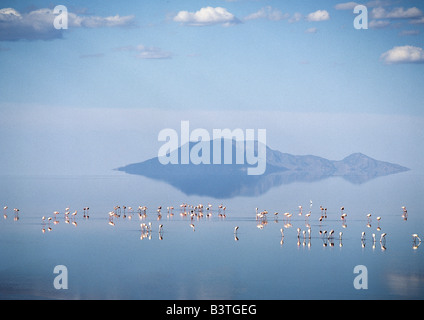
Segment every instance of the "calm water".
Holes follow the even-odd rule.
[[[2,176],[0,182],[0,207],[8,206],[7,219],[0,219],[0,299],[258,299],[424,299],[424,245],[414,249],[412,236],[414,232],[424,238],[424,216],[422,211],[424,203],[424,176],[411,172],[378,178],[359,185],[351,183],[341,178],[330,178],[313,183],[295,182],[274,187],[256,197],[238,197],[219,199],[187,195],[165,183],[117,172],[102,176]],[[211,218],[193,219],[180,216],[180,203],[212,205],[213,213]],[[56,290],[53,285],[55,275],[52,271],[56,265],[65,265],[69,271],[68,290]],[[368,271],[368,290],[356,290],[352,284],[357,275],[352,272],[356,265],[365,265]],[[108,213],[117,205],[135,208],[132,218],[114,218],[115,226],[108,225]],[[297,227],[307,231],[306,223],[310,223],[312,236],[310,241],[297,238]],[[65,223],[64,214],[66,206],[72,212],[78,210],[75,220],[77,226]],[[334,245],[320,237],[319,231],[335,229]],[[256,219],[255,207],[269,212],[266,224],[260,224]],[[140,223],[152,223],[152,231],[148,237],[142,239]],[[43,223],[41,217],[53,217],[53,211],[59,211],[58,224]],[[147,218],[140,222],[136,209],[141,205],[147,207]],[[221,203],[227,207],[226,218],[219,218],[218,207]],[[320,205],[327,208],[327,218],[319,223]],[[342,205],[348,215],[343,228],[339,213]],[[167,217],[166,206],[174,206],[174,217]],[[385,247],[381,246],[379,240],[382,232],[387,233]],[[83,219],[83,207],[89,207],[90,219]],[[402,205],[408,208],[408,220],[402,218]],[[19,220],[15,222],[13,208],[20,208]],[[313,201],[311,217],[305,221],[305,215],[309,210],[311,200]],[[293,214],[289,222],[282,217],[286,211]],[[162,219],[158,221],[157,206],[162,206]],[[367,234],[364,244],[360,241],[363,230]],[[376,233],[377,241],[373,247],[371,234]],[[339,231],[343,231],[342,247],[338,238]],[[303,205],[303,216],[298,216],[299,205]],[[373,213],[368,227],[366,213]],[[162,237],[158,232],[158,224],[163,224]],[[239,226],[236,240],[234,234],[234,226]],[[281,243],[281,227],[286,235]],[[274,212],[279,212],[279,218],[275,219]]]

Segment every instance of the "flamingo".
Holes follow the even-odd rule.
[[[327,238],[325,238],[325,234],[323,238],[322,237],[323,243],[323,247],[327,247],[328,243],[327,242]],[[326,234],[326,231],[325,232]]]
[[[420,244],[421,242],[421,240],[419,236],[417,235],[419,234],[412,234],[412,236],[415,242],[415,240],[418,240]]]
[[[365,232],[362,232],[361,237],[361,244],[362,248],[365,248]]]
[[[412,234],[413,240],[413,249],[415,250],[419,248],[417,247],[419,247],[421,243],[421,239],[419,238],[418,234]]]
[[[377,231],[381,231],[381,228],[379,224],[380,223],[381,217],[378,217],[376,218],[377,222]]]
[[[407,210],[405,206],[403,206],[401,207],[403,211],[402,218],[404,218],[405,222],[406,221],[408,217]]]

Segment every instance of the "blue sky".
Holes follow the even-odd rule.
[[[344,129],[339,123],[351,118],[388,116],[392,126],[399,116],[403,126],[410,127],[404,135],[396,140],[398,147],[420,145],[424,95],[424,5],[422,1],[398,0],[378,0],[355,3],[341,0],[311,1],[219,0],[199,1],[60,1],[4,1],[0,7],[0,134],[0,148],[10,150],[10,156],[0,155],[2,172],[39,172],[46,172],[55,167],[58,172],[75,172],[47,159],[49,150],[57,150],[58,158],[65,162],[69,153],[78,154],[96,144],[90,160],[94,162],[97,155],[111,148],[120,149],[120,156],[129,148],[124,158],[112,154],[105,167],[116,167],[145,158],[147,153],[152,157],[157,149],[157,132],[168,126],[177,128],[182,119],[208,128],[210,117],[222,119],[228,110],[226,125],[243,126],[263,111],[262,128],[267,126],[265,119],[272,119],[272,114],[287,117],[283,121],[292,132],[278,127],[278,121],[269,128],[268,140],[273,142],[272,148],[299,154],[315,154],[339,160],[351,152],[363,152],[380,159],[403,161],[419,156],[416,151],[399,158],[401,151],[395,148],[390,152],[381,147],[391,129],[384,127],[385,120],[378,122],[382,130],[361,127],[362,123],[349,123],[348,127],[358,127],[363,136],[353,136],[348,132],[339,137],[327,133],[312,131],[322,126],[325,130]],[[360,3],[368,7],[369,30],[356,30],[353,26],[353,7]],[[53,28],[53,8],[57,5],[66,5],[69,15],[69,28],[58,31]],[[32,150],[31,165],[17,160],[26,150]],[[77,166],[95,169],[93,165],[79,161]],[[289,120],[299,119],[299,133]],[[377,141],[367,141],[365,134],[375,134]],[[276,133],[288,135],[283,140]]]
[[[380,27],[360,31],[353,28],[353,10],[336,10],[337,6],[345,1],[236,1],[191,1],[129,1],[124,3],[116,1],[61,1],[71,13],[84,18],[129,17],[128,21],[116,26],[106,26],[99,23],[96,27],[73,26],[48,40],[31,40],[18,38],[13,41],[0,41],[0,67],[3,75],[0,80],[0,103],[29,103],[84,107],[202,109],[249,109],[266,108],[288,111],[363,112],[413,114],[422,114],[424,67],[424,57],[417,63],[386,64],[381,58],[382,54],[398,46],[424,47],[423,3],[419,1],[372,1],[369,9],[369,23],[380,22]],[[177,21],[176,17],[181,10],[193,13],[208,7],[222,7],[238,21],[229,25],[213,22],[196,25]],[[2,8],[13,8],[21,14],[55,6],[49,1],[2,1]],[[402,8],[405,16],[408,9],[416,8],[418,13],[412,11],[412,18],[391,18],[373,19],[373,12],[376,8],[385,10],[387,16],[397,8]],[[307,15],[319,10],[328,12],[329,19],[321,21],[308,21]]]

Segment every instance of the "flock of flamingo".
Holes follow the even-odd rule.
[[[204,213],[204,208],[203,204],[195,205],[191,205],[186,203],[180,204],[180,217],[190,217],[190,220],[199,219],[204,217],[208,218],[212,217],[212,205],[209,203],[206,207],[206,216]],[[115,226],[114,219],[120,218],[122,214],[124,219],[126,218],[131,219],[134,213],[133,207],[119,206],[115,206],[113,211],[109,211],[109,225]],[[139,206],[137,210],[138,215],[140,220],[147,218],[147,206]],[[218,205],[218,218],[226,218],[226,206],[222,205]],[[167,210],[167,219],[174,217],[174,206],[170,206],[166,208]],[[157,220],[162,220],[162,206],[159,206],[156,211],[157,216]]]
[[[19,219],[19,214],[20,210],[16,208],[13,209],[14,213],[14,221],[18,221]],[[3,218],[6,219],[8,218],[7,209],[8,211],[8,206],[4,206],[3,211],[4,211]]]
[[[53,214],[53,218],[51,217],[47,217],[47,219],[44,215],[42,218],[42,232],[45,233],[46,231],[46,219],[47,221],[47,231],[52,231],[52,229],[50,223],[52,223],[55,225],[59,224],[59,220],[57,219],[57,215],[59,215],[59,211],[54,211]],[[78,212],[76,209],[75,211],[71,213],[69,207],[65,209],[64,216],[64,220],[66,224],[71,224],[76,227],[77,226],[76,217],[76,216]],[[84,206],[83,211],[83,218],[88,220],[89,216],[89,208]]]
[[[218,205],[218,209],[214,210],[213,205],[209,203],[205,206],[202,204],[192,205],[184,203],[179,206],[180,208],[179,214],[181,218],[190,220],[190,228],[195,231],[195,222],[204,218],[209,219],[215,215],[221,219],[226,219],[226,207],[222,204]],[[108,213],[108,225],[115,226],[115,221],[121,218],[131,220],[136,213],[138,216],[139,220],[146,220],[148,207],[144,206],[139,206],[136,211],[132,207],[122,206],[115,206],[113,210]],[[305,215],[302,206],[298,206],[298,216],[304,216],[306,229],[297,228],[297,246],[301,245],[310,247],[312,235],[310,222],[312,210],[312,201],[310,201],[310,209]],[[320,206],[320,214],[318,219],[319,235],[323,242],[323,246],[334,246],[335,229],[322,230],[322,222],[328,218],[327,212],[327,208]],[[52,231],[52,225],[56,225],[60,222],[58,218],[59,211],[54,211],[51,217],[42,216],[42,232]],[[291,220],[293,213],[286,212],[282,214],[283,226],[280,230],[281,234],[281,239],[280,244],[283,245],[285,236],[284,229],[288,229],[293,227]],[[268,223],[268,210],[259,211],[256,207],[256,220],[258,229],[263,229]],[[140,239],[151,239],[153,230],[151,221],[147,223],[143,222],[140,224],[141,232]],[[64,213],[64,222],[77,227],[76,217],[79,212],[76,210],[72,212],[68,206]],[[342,228],[347,228],[347,214],[344,207],[340,207],[340,218]],[[413,249],[418,249],[421,243],[421,239],[417,233],[412,234]],[[383,232],[380,235],[379,242],[382,250],[386,250],[385,244],[387,234]],[[166,214],[167,219],[172,219],[175,215],[173,206],[168,206]],[[162,205],[156,209],[156,220],[162,220]],[[158,231],[159,239],[163,240],[164,227],[163,224],[159,224]],[[372,213],[368,213],[366,216],[366,227],[371,228]],[[89,219],[89,207],[83,207],[83,219]],[[366,241],[366,231],[361,232],[361,241],[362,247],[365,247]],[[374,249],[378,238],[375,233],[371,233],[371,241]],[[402,217],[405,222],[408,218],[407,209],[403,205],[402,210]],[[18,221],[20,210],[16,208],[13,209],[14,215],[14,221]],[[239,226],[234,226],[234,237],[235,241],[239,241],[238,234]],[[341,230],[338,234],[339,247],[343,246],[342,241],[343,233]],[[281,216],[278,212],[274,212],[273,217],[274,222],[279,222],[279,217]],[[3,215],[4,219],[8,219],[8,206],[3,207],[4,214]],[[381,231],[380,223],[381,217],[377,215],[377,231]]]
[[[322,230],[322,222],[328,218],[327,209],[320,205],[320,215],[318,220],[319,224],[319,237],[322,239],[324,247],[328,246],[334,247],[334,239],[335,229],[328,230]],[[301,245],[310,247],[312,235],[311,226],[309,222],[312,210],[312,199],[310,202],[310,208],[309,212],[305,214],[305,224],[306,230],[302,230],[299,226],[297,229],[297,246]],[[281,239],[280,244],[283,245],[285,236],[284,232],[284,228],[292,228],[291,219],[292,213],[287,212],[283,214],[284,227],[280,229],[281,235]],[[259,222],[257,226],[261,230],[268,223],[267,216],[269,211],[266,210],[259,212],[257,207],[256,210],[256,218]],[[346,220],[348,216],[343,205],[340,209],[340,219],[342,223],[342,228],[347,228]],[[385,243],[386,245],[386,237],[387,233],[381,233],[379,241],[382,250],[386,250]],[[421,240],[417,234],[413,234],[413,248],[417,249],[421,242]],[[361,244],[364,249],[366,243],[366,234],[364,230],[361,235]],[[370,213],[366,214],[367,221],[366,227],[371,228],[371,220],[372,214]],[[338,235],[339,245],[341,247],[343,246],[342,239],[343,233],[341,230]],[[403,211],[402,218],[407,221],[407,211],[405,207],[402,207]],[[372,237],[372,247],[375,248],[376,244],[376,236],[373,232]],[[379,215],[376,219],[378,223],[377,231],[381,231],[380,222],[381,218]],[[297,216],[303,216],[303,206],[298,206],[299,211]],[[278,221],[279,212],[274,212],[274,221]]]

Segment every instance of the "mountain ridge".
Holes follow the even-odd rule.
[[[313,155],[294,155],[274,150],[266,146],[266,169],[264,175],[252,176],[247,175],[247,169],[253,166],[246,163],[236,164],[236,154],[237,144],[232,140],[232,164],[212,164],[213,141],[210,141],[210,164],[171,164],[163,165],[157,157],[138,163],[131,164],[115,169],[130,174],[140,175],[169,183],[187,194],[207,195],[219,198],[241,195],[255,195],[263,193],[273,187],[298,181],[303,182],[312,182],[331,177],[341,177],[354,184],[361,184],[378,177],[407,171],[411,169],[399,165],[374,159],[360,152],[353,153],[340,160],[331,160]],[[181,146],[167,155],[177,152],[180,160],[181,152]],[[221,155],[222,161],[224,156],[224,144],[221,144]],[[189,152],[197,143],[189,142]],[[257,153],[258,146],[257,142],[254,146]],[[247,151],[245,147],[244,152],[245,160]]]

